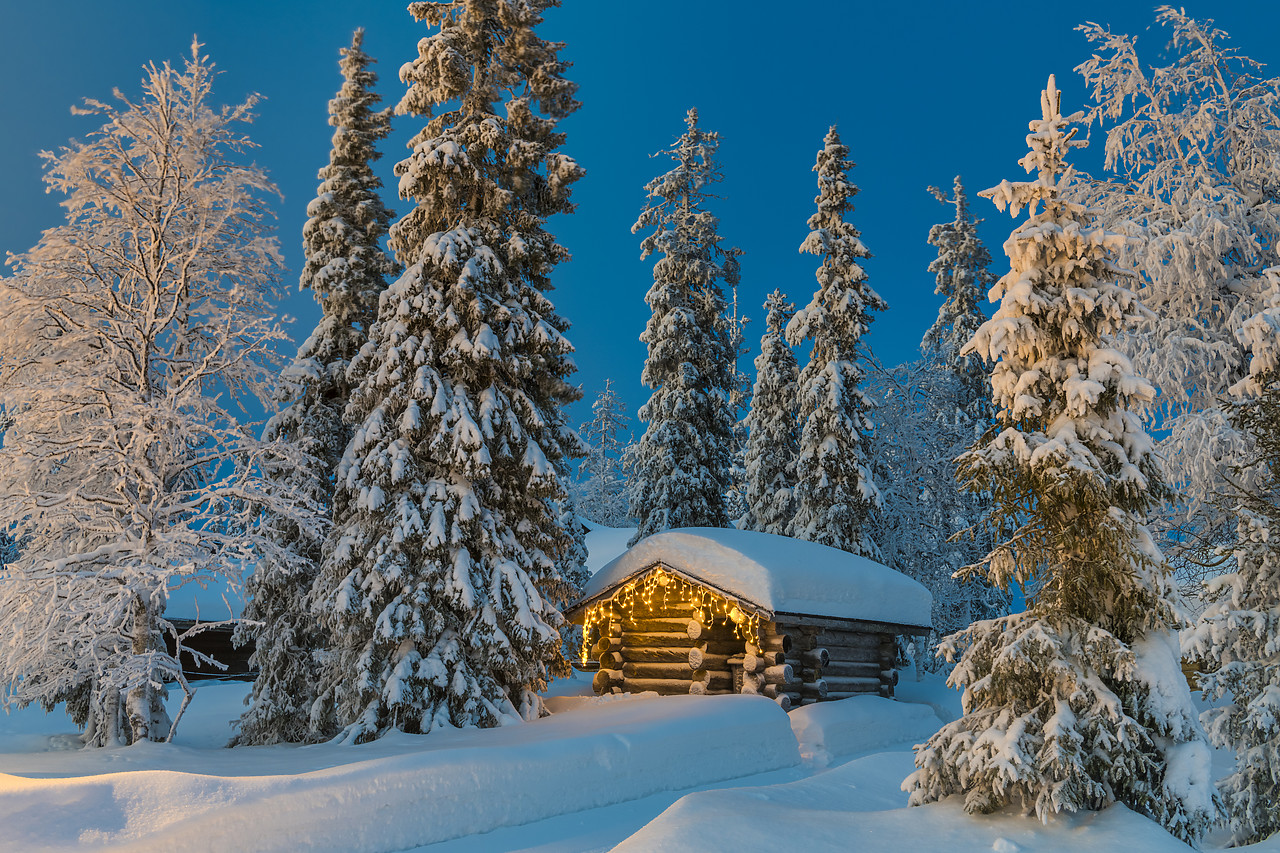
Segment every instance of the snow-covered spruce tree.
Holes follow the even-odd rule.
[[[846,174],[853,165],[834,125],[828,131],[814,169],[818,174],[818,210],[807,222],[811,230],[799,251],[823,257],[816,274],[819,286],[808,306],[798,311],[785,329],[788,342],[796,348],[811,340],[811,355],[799,378],[798,413],[802,429],[795,478],[796,513],[788,534],[876,559],[878,550],[870,535],[870,525],[882,502],[868,463],[868,443],[873,427],[869,414],[873,405],[860,387],[866,377],[861,348],[874,311],[887,310],[887,305],[871,287],[858,260],[871,257],[853,225],[844,220],[853,208],[851,201],[857,190]]]
[[[726,319],[729,344],[732,353],[734,378],[729,397],[731,414],[734,424],[728,484],[725,495],[725,511],[730,526],[741,526],[749,511],[747,496],[747,475],[745,458],[748,434],[745,418],[750,409],[753,392],[753,384],[751,378],[741,371],[738,365],[739,358],[750,351],[746,344],[746,327],[750,320],[746,315],[740,312],[738,287],[735,283],[731,290],[732,294]]]
[[[570,185],[583,174],[576,162],[557,151],[563,140],[556,123],[579,107],[555,44],[534,32],[551,0],[411,3],[411,15],[437,29],[418,43],[418,57],[400,69],[408,88],[397,112],[432,117],[410,143],[412,154],[396,166],[401,196],[415,204],[390,230],[390,246],[406,271],[381,296],[377,321],[348,374],[355,388],[347,414],[358,427],[338,469],[333,522],[315,595],[316,607],[334,636],[324,682],[335,687],[337,721],[348,741],[367,741],[390,729],[422,733],[446,726],[488,726],[541,714],[538,692],[551,676],[566,672],[558,605],[575,592],[560,574],[563,552],[572,544],[560,520],[569,455],[580,455],[580,440],[566,424],[562,407],[579,396],[566,379],[573,369],[566,327],[547,297],[550,273],[568,254],[544,227],[548,216],[571,210]]]
[[[990,423],[994,415],[990,399],[987,367],[975,353],[961,353],[986,318],[980,307],[980,302],[997,278],[989,269],[992,257],[977,234],[977,222],[969,212],[968,201],[959,175],[954,180],[953,197],[948,201],[955,206],[955,219],[950,223],[940,223],[931,228],[927,242],[938,250],[938,257],[929,264],[928,271],[935,274],[935,293],[945,297],[937,318],[923,338],[920,346],[923,357],[945,375],[954,388],[945,403],[952,404],[969,420],[984,427]],[[945,204],[948,200],[940,190],[931,187],[929,191]]]
[[[937,319],[921,341],[922,360],[889,370],[872,369],[867,389],[875,404],[878,424],[871,446],[872,469],[886,508],[875,527],[884,562],[918,579],[933,596],[933,628],[930,645],[978,620],[1008,613],[1008,595],[976,575],[957,579],[958,570],[981,559],[994,545],[980,521],[988,502],[986,496],[958,488],[953,462],[994,422],[986,367],[976,353],[960,354],[985,319],[978,302],[996,278],[989,271],[990,255],[978,236],[963,187],[957,175],[952,199],[930,187],[936,198],[955,207],[954,221],[933,226],[927,240],[939,253],[927,268],[935,275],[936,292],[945,297]],[[934,670],[946,662],[928,653],[923,664]]]
[[[728,522],[724,495],[730,485],[735,426],[731,399],[736,381],[735,354],[721,281],[733,286],[738,280],[737,250],[721,248],[717,219],[706,207],[712,185],[722,179],[715,162],[720,135],[699,128],[697,109],[690,109],[686,118],[687,130],[665,153],[676,162],[675,168],[646,185],[647,201],[632,232],[653,228],[642,242],[642,259],[656,252],[662,255],[654,266],[654,283],[645,298],[653,313],[641,338],[649,349],[641,378],[654,392],[638,413],[647,426],[642,438],[628,453],[630,512],[639,524],[633,541],[666,529],[695,526],[726,527]]]
[[[775,289],[765,300],[766,328],[760,344],[760,353],[755,360],[756,377],[750,410],[745,420],[748,436],[745,453],[747,514],[744,524],[745,528],[784,536],[795,513],[793,493],[799,434],[796,408],[799,370],[795,354],[785,340],[784,331],[794,312],[794,307],[780,290]]]
[[[1156,20],[1172,32],[1166,65],[1146,66],[1133,36],[1117,35],[1094,23],[1080,27],[1094,47],[1093,56],[1077,68],[1094,93],[1087,119],[1107,126],[1105,160],[1112,180],[1089,184],[1088,201],[1101,210],[1104,225],[1137,237],[1121,250],[1118,262],[1140,274],[1142,302],[1154,312],[1122,337],[1121,346],[1159,392],[1153,401],[1140,403],[1139,411],[1163,433],[1159,454],[1166,477],[1181,498],[1161,515],[1159,533],[1186,591],[1199,590],[1199,579],[1222,570],[1216,546],[1232,541],[1234,520],[1217,499],[1229,471],[1249,459],[1249,439],[1234,427],[1219,403],[1245,375],[1247,355],[1234,335],[1245,319],[1257,312],[1266,287],[1260,271],[1280,262],[1280,78],[1264,78],[1259,64],[1236,53],[1223,32],[1176,9],[1161,6]]]
[[[343,85],[329,104],[329,123],[335,128],[328,165],[320,170],[317,197],[311,202],[303,232],[305,263],[299,286],[312,291],[321,309],[320,321],[284,374],[284,408],[268,421],[265,437],[294,443],[315,461],[310,467],[283,467],[274,474],[293,490],[309,493],[327,514],[332,503],[333,477],[354,429],[343,421],[343,411],[352,389],[345,371],[366,340],[377,313],[378,297],[397,268],[380,247],[392,217],[379,196],[380,181],[371,166],[381,155],[376,146],[390,130],[390,110],[379,110],[371,58],[362,50],[363,30],[355,30],[350,47],[340,50]],[[311,726],[311,711],[317,697],[318,656],[329,646],[326,635],[310,606],[309,596],[321,559],[322,537],[303,538],[303,531],[287,517],[268,516],[263,522],[277,539],[307,556],[305,565],[260,563],[247,581],[244,618],[237,627],[236,641],[256,643],[250,663],[259,671],[235,742],[243,744],[313,741],[332,734]]]
[[[116,93],[119,106],[88,100],[82,112],[102,119],[101,128],[56,154],[46,154],[48,188],[65,194],[66,223],[47,231],[34,249],[11,259],[17,274],[3,286],[0,392],[13,420],[0,451],[0,528],[11,530],[23,546],[0,583],[0,673],[6,707],[65,700],[88,745],[103,745],[167,739],[177,724],[164,712],[165,682],[176,682],[190,695],[176,658],[165,651],[165,634],[181,639],[165,616],[168,592],[180,584],[220,578],[237,585],[244,567],[264,562],[295,566],[303,557],[264,532],[258,517],[264,510],[314,536],[317,521],[304,499],[265,474],[265,465],[306,466],[310,460],[286,444],[256,441],[227,406],[244,399],[271,399],[278,363],[273,351],[287,337],[271,317],[281,265],[265,198],[276,190],[261,170],[236,162],[251,142],[237,126],[250,120],[254,100],[221,110],[208,104],[214,71],[197,42],[183,68],[147,66],[140,100]]]
[[[1182,673],[1175,631],[1183,622],[1169,571],[1142,518],[1162,487],[1149,438],[1132,407],[1154,391],[1107,341],[1145,314],[1112,257],[1125,238],[1092,225],[1092,211],[1068,198],[1075,173],[1063,160],[1070,148],[1082,145],[1062,114],[1053,76],[1042,96],[1042,118],[1030,123],[1029,154],[1019,162],[1037,180],[1002,184],[981,194],[1015,214],[1025,207],[1031,215],[1004,244],[1012,269],[995,287],[1002,304],[968,347],[994,364],[991,381],[999,422],[959,463],[972,488],[991,493],[997,546],[980,566],[997,587],[1018,582],[1028,597],[1026,612],[977,623],[942,643],[947,656],[962,653],[948,684],[963,687],[964,716],[943,728],[916,752],[916,771],[903,783],[915,805],[963,794],[969,812],[987,812],[1012,804],[1047,820],[1054,813],[1101,809],[1117,801],[1153,819],[1182,840],[1195,840],[1217,817],[1207,747]]]
[[[623,437],[630,435],[629,420],[623,403],[612,386],[612,379],[607,379],[603,390],[592,405],[592,419],[580,427],[579,434],[587,445],[587,453],[579,465],[579,480],[573,489],[578,514],[598,524],[609,527],[621,527],[629,525],[626,477],[623,468],[622,457],[626,444]]]
[[[1231,474],[1238,539],[1233,551],[1235,571],[1211,580],[1206,596],[1211,603],[1183,642],[1188,655],[1204,664],[1198,681],[1207,698],[1224,699],[1201,716],[1213,743],[1236,750],[1235,772],[1219,782],[1236,844],[1252,844],[1280,831],[1280,815],[1276,808],[1280,789],[1280,649],[1280,548],[1274,531],[1280,530],[1280,268],[1272,268],[1268,307],[1244,324],[1239,338],[1251,354],[1249,376],[1231,390],[1242,398],[1230,408],[1232,423],[1253,441],[1253,455]]]

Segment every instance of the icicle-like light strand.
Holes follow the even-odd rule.
[[[650,609],[656,601],[660,606],[687,610],[691,618],[707,626],[717,621],[733,625],[735,636],[758,647],[760,646],[760,619],[757,613],[742,610],[737,603],[707,588],[665,571],[660,567],[627,582],[610,597],[592,604],[585,614],[581,657],[584,662],[588,660],[594,640],[604,636],[611,621],[620,620],[639,603]]]

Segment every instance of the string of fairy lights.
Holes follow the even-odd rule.
[[[632,579],[615,590],[611,597],[592,603],[585,613],[581,654],[583,660],[587,660],[594,643],[608,632],[610,622],[618,621],[641,605],[648,611],[657,606],[663,609],[686,610],[691,618],[706,626],[718,622],[733,625],[735,637],[760,647],[760,618],[758,614],[743,610],[735,601],[659,566],[647,573]]]

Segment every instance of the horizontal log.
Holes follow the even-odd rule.
[[[687,620],[685,628],[688,637],[695,640],[700,639],[707,629],[701,622],[695,619]]]
[[[878,661],[854,662],[834,660],[822,668],[823,675],[846,677],[879,677],[883,669]]]
[[[791,650],[793,643],[793,638],[786,631],[779,631],[773,623],[764,623],[761,629],[761,646],[767,650],[775,649],[786,652]]]
[[[593,678],[593,690],[597,695],[607,693],[610,687],[621,682],[623,677],[620,670],[613,670],[601,669]]]
[[[622,671],[625,678],[661,678],[676,679],[683,678],[690,681],[694,673],[686,663],[638,662],[623,663]]]
[[[686,658],[691,669],[711,668],[716,669],[728,669],[731,656],[726,654],[712,654],[701,646],[696,646],[688,651]]]
[[[689,637],[683,632],[651,632],[647,633],[627,633],[622,635],[622,642],[623,646],[640,647],[660,647],[689,649],[695,644],[695,640]]]
[[[878,676],[872,678],[850,677],[824,676],[824,680],[830,689],[839,691],[868,692],[874,693],[879,689],[881,682]]]
[[[824,667],[829,664],[831,659],[829,651],[824,647],[821,647],[802,652],[801,659],[805,664],[812,666]]]
[[[886,669],[879,672],[879,678],[882,684],[886,684],[892,687],[897,685],[899,680],[899,674],[897,669]]]
[[[700,682],[692,682],[689,689],[689,693],[695,695],[726,695],[734,692],[730,689],[724,688],[712,688]]]
[[[795,678],[793,668],[788,664],[784,664],[765,668],[762,673],[765,679],[766,683],[781,683],[792,682]]]
[[[785,711],[790,711],[792,708],[792,702],[790,696],[786,694],[782,694],[775,697],[770,697]]]
[[[931,630],[928,626],[924,626],[866,620],[811,616],[784,612],[775,614],[775,623],[784,629],[806,627],[830,629],[855,632],[880,633],[896,635],[927,636]]]
[[[621,684],[624,691],[634,693],[653,691],[663,695],[689,694],[691,687],[691,682],[686,679],[660,678],[640,678],[624,678]]]
[[[620,653],[623,660],[631,662],[656,662],[677,663],[686,661],[688,653],[685,649],[660,647],[623,647]]]
[[[718,670],[698,670],[691,672],[691,680],[705,684],[710,688],[733,690],[734,680],[730,672]]]
[[[876,691],[838,691],[829,689],[825,698],[832,701],[863,696],[874,695],[881,695]]]
[[[809,697],[809,696],[826,697],[829,691],[829,685],[825,679],[820,679],[815,682],[806,682],[802,685],[801,692],[802,696]]]
[[[620,669],[623,664],[624,658],[621,653],[613,651],[608,651],[600,654],[596,659],[599,665],[603,669]]]
[[[623,633],[685,632],[689,623],[689,618],[645,617],[633,617],[623,623]]]
[[[879,635],[853,634],[835,634],[828,631],[816,636],[816,644],[823,647],[860,648],[879,648],[881,641]]]

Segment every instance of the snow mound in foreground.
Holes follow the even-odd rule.
[[[801,707],[791,712],[790,722],[799,744],[801,754],[805,761],[816,767],[826,767],[832,758],[897,744],[913,744],[923,742],[937,731],[941,723],[931,708],[922,705],[902,703],[872,695],[868,695]]]
[[[977,816],[966,815],[959,799],[916,808],[904,808],[907,795],[892,789],[912,768],[912,756],[907,751],[872,755],[809,778],[783,785],[706,791],[687,795],[614,849],[614,853],[704,853],[708,850],[762,850],[782,839],[796,839],[808,853],[856,850],[860,853],[901,853],[905,850],[943,850],[952,853],[1074,853],[1082,851],[1127,851],[1131,853],[1188,853],[1189,848],[1153,822],[1119,805],[1100,812],[1063,816],[1046,825],[1013,811]]]
[[[676,697],[643,696],[562,713],[538,722],[487,731],[482,743],[365,761],[298,775],[219,777],[155,770],[66,779],[28,779],[0,774],[0,822],[7,842],[22,850],[102,850],[126,844],[129,851],[384,851],[397,850],[746,775],[794,766],[801,760],[785,713],[772,701],[759,697],[728,695]]]

